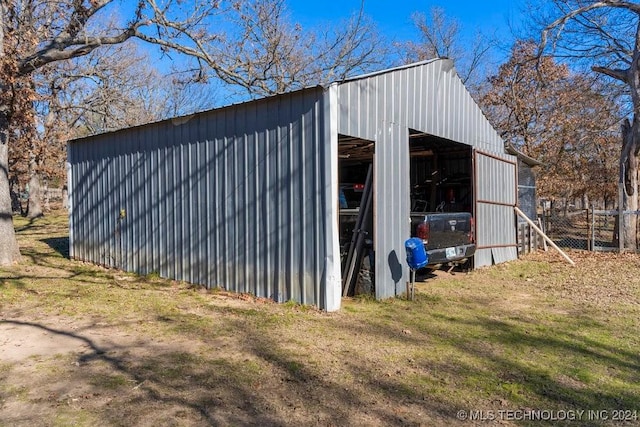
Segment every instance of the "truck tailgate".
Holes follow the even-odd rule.
[[[412,235],[415,236],[417,225],[424,221],[428,222],[430,230],[428,243],[425,245],[427,250],[432,249],[440,249],[450,247],[465,245],[471,243],[472,223],[472,217],[470,213],[462,212],[448,213],[431,213],[411,214],[412,222]]]

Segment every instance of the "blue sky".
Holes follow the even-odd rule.
[[[488,69],[494,68],[505,60],[511,45],[510,22],[516,22],[520,20],[522,6],[526,0],[491,0],[487,1],[453,0],[446,1],[440,0],[364,0],[365,14],[375,22],[384,39],[400,42],[416,39],[418,32],[411,20],[411,15],[415,12],[421,12],[428,16],[433,6],[444,9],[446,17],[458,21],[463,38],[462,43],[470,41],[479,31],[492,41],[499,37],[503,45],[486,57]],[[359,10],[362,0],[319,1],[301,0],[285,0],[292,22],[299,23],[307,31],[324,24],[333,25],[350,17]],[[229,101],[228,88],[219,90],[224,101],[217,100],[213,102],[227,104]],[[171,57],[181,60],[176,54]]]
[[[453,0],[446,1],[430,0],[398,0],[394,2],[381,0],[364,0],[365,11],[378,25],[380,30],[388,37],[393,39],[404,40],[410,39],[415,36],[416,32],[410,19],[412,13],[418,11],[428,14],[432,7],[437,6],[443,8],[447,17],[456,20],[460,23],[462,32],[472,37],[478,30],[488,35],[493,34],[497,31],[500,36],[509,37],[509,22],[518,22],[524,0],[491,0],[487,1]],[[342,0],[338,2],[317,2],[306,0],[288,0],[287,3],[294,21],[299,22],[305,27],[346,18],[359,9],[361,4],[361,0]]]

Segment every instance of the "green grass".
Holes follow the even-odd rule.
[[[101,389],[116,390],[128,384],[129,384],[126,377],[118,374],[114,375],[108,374],[95,374],[89,381],[89,383]]]
[[[81,410],[45,405],[39,408],[57,424],[89,425],[97,419],[106,425],[133,424],[149,419],[179,415],[185,425],[244,424],[257,420],[265,424],[406,424],[455,425],[457,410],[537,409],[544,410],[606,410],[623,409],[640,412],[640,303],[640,258],[634,255],[601,256],[595,261],[581,254],[574,269],[550,255],[539,255],[467,274],[443,275],[418,284],[415,302],[397,298],[379,302],[367,297],[345,299],[340,313],[326,313],[290,301],[279,305],[244,297],[238,299],[220,290],[205,292],[188,284],[162,279],[155,273],[141,277],[68,260],[65,244],[66,228],[60,214],[30,222],[15,219],[24,258],[22,264],[0,269],[0,310],[47,325],[51,318],[89,326],[76,332],[80,337],[91,338],[96,348],[76,369],[67,357],[43,361],[33,373],[33,382],[0,389],[5,399],[29,400],[31,387],[51,388],[50,383],[89,388],[92,396],[104,396],[110,404],[87,401]],[[18,373],[15,366],[3,363],[0,378],[9,381]],[[518,421],[514,424],[550,425],[554,423]],[[123,407],[121,416],[114,410]]]

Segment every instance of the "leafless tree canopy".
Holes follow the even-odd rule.
[[[386,62],[387,52],[372,23],[364,14],[362,9],[344,22],[334,24],[327,28],[308,30],[293,22],[287,12],[285,0],[253,0],[233,3],[232,7],[221,12],[228,31],[222,36],[214,39],[207,45],[202,45],[203,53],[193,56],[200,62],[209,66],[214,75],[226,83],[241,89],[251,97],[277,94],[296,89],[343,79],[351,75],[371,70]]]
[[[36,48],[19,59],[17,68],[21,74],[27,74],[47,64],[85,55],[102,46],[120,44],[133,37],[145,40],[162,40],[166,38],[172,38],[186,44],[185,49],[189,48],[197,51],[198,47],[217,37],[206,31],[207,22],[219,11],[219,1],[185,3],[178,0],[169,0],[161,2],[154,0],[139,1],[127,18],[111,19],[113,14],[122,12],[112,7],[120,3],[109,0],[64,0],[50,1],[15,1],[9,17],[10,22],[20,22],[22,16],[30,16],[30,22],[25,23],[36,30]]]
[[[491,44],[487,38],[478,33],[473,41],[469,43],[463,40],[461,26],[457,20],[447,17],[443,8],[433,7],[428,15],[421,12],[415,12],[412,16],[412,20],[418,32],[419,38],[418,42],[408,42],[403,45],[406,52],[406,62],[436,58],[448,58],[454,60],[458,73],[465,84],[480,78],[482,66],[487,57]]]

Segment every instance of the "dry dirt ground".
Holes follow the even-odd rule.
[[[565,357],[583,357],[583,348],[553,341],[549,355],[535,353],[546,341],[535,342],[528,348],[534,355],[517,366],[507,348],[483,341],[466,330],[479,331],[489,339],[509,340],[524,327],[527,333],[537,334],[533,321],[542,307],[549,310],[549,325],[575,321],[574,310],[607,311],[610,299],[631,300],[632,316],[638,315],[640,260],[634,256],[619,262],[610,257],[580,259],[581,269],[569,270],[557,256],[542,254],[531,263],[497,267],[477,273],[451,275],[441,272],[418,285],[418,301],[381,303],[346,300],[342,312],[326,313],[290,304],[280,305],[247,296],[237,296],[223,292],[207,292],[182,283],[140,278],[67,260],[60,247],[63,237],[31,238],[22,242],[27,262],[0,272],[0,426],[78,426],[343,425],[458,425],[456,411],[469,405],[495,409],[521,401],[493,387],[495,366],[508,367],[512,373],[502,374],[512,389],[525,381],[540,383],[540,391],[515,390],[561,404],[587,405],[607,397],[587,383],[564,373],[555,383],[543,384],[550,376],[528,368],[538,359],[549,356],[551,365]],[[631,350],[619,355],[603,344],[600,351],[608,358],[606,368],[640,373],[640,360]],[[633,282],[633,287],[596,286],[613,268]],[[632,391],[610,399],[627,406],[637,397]],[[580,318],[575,330],[596,322]],[[414,310],[434,312],[424,319]]]
[[[452,414],[444,402],[429,402],[426,396],[408,397],[395,380],[402,372],[391,362],[399,357],[406,358],[397,342],[405,339],[424,340],[407,329],[392,331],[395,348],[383,349],[380,355],[366,355],[377,350],[365,342],[350,344],[348,338],[359,341],[366,332],[343,332],[336,343],[330,337],[333,326],[327,327],[327,337],[316,329],[315,321],[334,320],[341,314],[313,313],[311,323],[303,319],[274,326],[298,328],[275,340],[261,336],[261,328],[242,318],[266,303],[227,298],[213,302],[226,318],[218,323],[238,322],[231,330],[203,338],[148,330],[176,326],[180,317],[129,319],[115,323],[49,314],[43,315],[20,309],[3,312],[0,321],[0,397],[0,426],[221,426],[244,425],[275,426],[317,425],[322,426],[352,425],[375,426],[400,425],[452,425]],[[279,318],[291,314],[269,307]],[[307,336],[306,327],[314,329]]]

